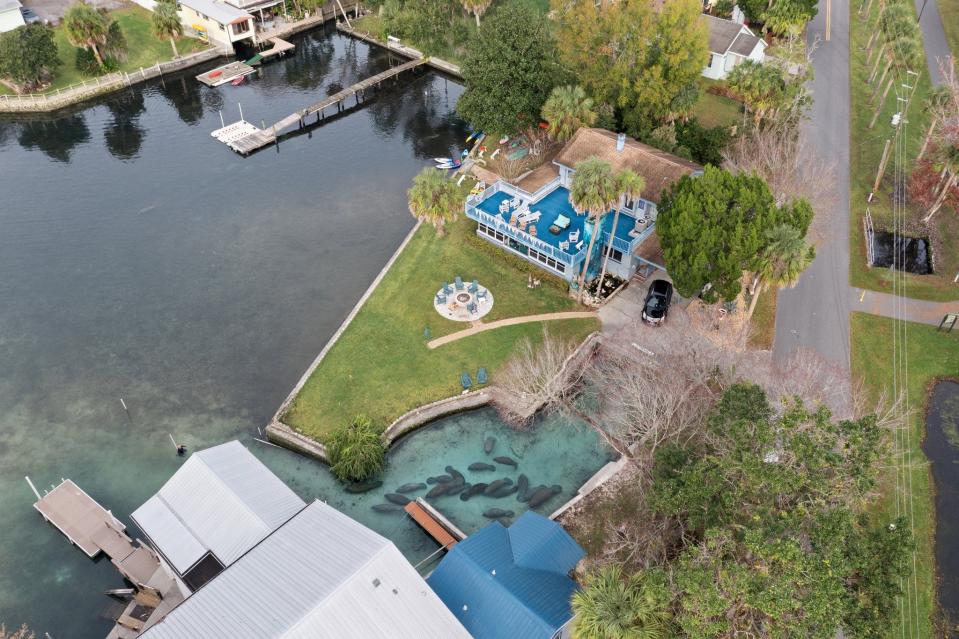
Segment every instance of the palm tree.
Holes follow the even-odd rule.
[[[616,175],[617,185],[617,189],[620,195],[620,199],[618,205],[615,209],[613,222],[610,234],[610,246],[617,230],[620,209],[624,207],[628,201],[634,201],[640,197],[643,189],[645,188],[645,181],[643,177],[628,169],[624,169]],[[597,292],[601,292],[602,284],[605,278],[609,257],[611,250],[611,245],[603,260],[603,264],[599,281],[601,285]]]
[[[72,45],[83,48],[89,48],[100,66],[102,67],[104,63],[99,47],[105,44],[107,40],[110,26],[104,14],[82,0],[78,0],[67,9],[63,19],[68,39]]]
[[[152,26],[154,35],[158,38],[168,37],[176,59],[179,57],[178,51],[176,45],[176,39],[182,35],[183,31],[183,27],[176,10],[176,5],[174,1],[168,0],[161,0],[155,4],[152,20]]]
[[[602,569],[588,576],[582,589],[573,594],[572,601],[574,616],[572,635],[575,639],[663,639],[671,636],[669,615],[666,606],[665,589],[661,592],[640,573],[624,577],[619,566],[614,565]]]
[[[440,237],[444,234],[446,222],[455,220],[461,203],[456,186],[439,171],[432,168],[426,168],[413,178],[412,186],[408,191],[408,201],[411,214],[419,220],[432,224]]]
[[[759,256],[757,272],[759,282],[754,291],[748,313],[751,317],[762,289],[767,282],[779,288],[792,287],[797,283],[802,273],[809,265],[815,257],[815,248],[807,243],[800,230],[788,224],[780,224],[767,231],[767,245]]]
[[[597,115],[593,108],[593,101],[586,94],[582,87],[566,85],[555,87],[541,109],[541,117],[549,123],[548,133],[556,140],[563,142],[571,138],[579,128],[593,126],[597,119]]]
[[[620,196],[616,177],[609,163],[593,156],[579,163],[575,168],[570,187],[570,202],[577,213],[587,215],[594,225],[590,238],[582,270],[578,279],[577,301],[581,301],[587,272],[595,243],[600,232],[602,221],[608,211],[618,203]]]
[[[780,104],[787,90],[785,78],[780,70],[770,65],[762,65],[751,60],[747,60],[732,70],[727,79],[727,83],[730,88],[742,97],[748,111],[753,113],[754,123],[758,125],[766,115]]]
[[[480,16],[488,9],[491,4],[492,0],[460,0],[465,10],[474,14],[476,23],[478,29],[480,26]]]
[[[891,87],[903,73],[917,67],[923,55],[923,48],[920,40],[910,35],[903,35],[890,42],[889,55],[890,57],[886,69],[895,68],[900,73],[893,73],[886,84],[869,125],[870,129],[874,127],[880,115]],[[881,84],[876,84],[877,91]]]

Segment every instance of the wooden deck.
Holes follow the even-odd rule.
[[[239,77],[251,74],[256,70],[253,67],[242,62],[231,62],[231,63],[221,66],[196,76],[197,80],[209,86],[214,87],[230,82]]]
[[[89,557],[94,558],[102,551],[122,552],[119,545],[123,542],[118,540],[119,535],[129,540],[123,533],[125,526],[72,481],[67,479],[40,498],[34,505],[46,521],[50,522]]]
[[[449,550],[459,541],[465,538],[465,534],[457,528],[424,500],[420,497],[408,503],[404,508],[413,520],[419,525],[444,548]]]
[[[274,142],[283,131],[296,124],[303,124],[306,118],[315,114],[318,120],[324,116],[324,111],[333,107],[341,108],[344,102],[351,96],[356,98],[358,104],[365,92],[378,86],[386,80],[427,63],[429,58],[420,58],[394,67],[357,83],[303,109],[294,112],[265,129],[260,129],[245,121],[237,122],[214,131],[211,135],[226,144],[235,151],[243,155],[247,155]]]

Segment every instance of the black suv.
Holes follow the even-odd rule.
[[[667,315],[672,296],[673,288],[671,283],[665,280],[657,279],[652,282],[649,288],[645,301],[642,313],[642,319],[650,324],[657,325],[663,323]]]

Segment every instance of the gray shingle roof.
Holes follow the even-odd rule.
[[[723,55],[729,52],[744,56],[748,56],[762,39],[753,34],[747,27],[734,21],[705,14],[702,16],[707,22],[709,37],[709,49],[711,53]]]
[[[736,38],[729,50],[732,53],[747,57],[753,52],[756,47],[762,40],[758,37],[754,35],[741,32]]]
[[[337,639],[359,638],[424,639],[470,639],[466,631],[390,541],[320,501],[313,502],[177,607],[161,621],[141,635],[141,639]]]

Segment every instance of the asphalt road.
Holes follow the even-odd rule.
[[[814,101],[810,120],[802,127],[809,149],[836,164],[835,202],[836,210],[828,214],[824,230],[825,239],[817,248],[817,257],[802,276],[797,287],[780,291],[777,308],[774,353],[777,358],[787,357],[799,347],[810,348],[848,371],[850,364],[849,323],[850,302],[849,269],[849,19],[849,0],[832,0],[830,41],[825,40],[826,0],[821,0],[817,17],[810,24],[807,32],[810,44],[818,35],[821,41],[813,54],[814,78],[812,89]]]
[[[922,34],[928,69],[933,83],[938,85],[943,81],[939,68],[939,60],[945,60],[950,54],[949,46],[945,35],[941,17],[936,0],[914,0],[917,12],[920,17],[919,24]]]

